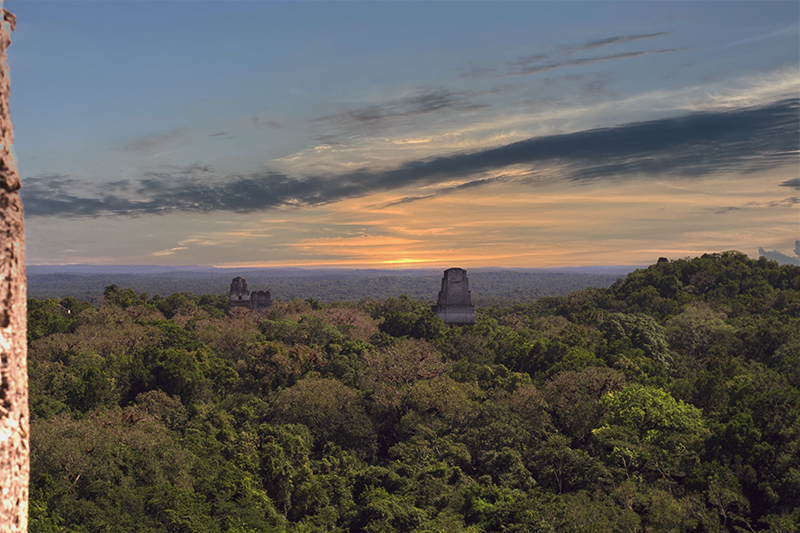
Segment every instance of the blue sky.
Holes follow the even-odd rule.
[[[161,2],[127,1],[103,2],[4,0],[18,20],[9,54],[12,82],[11,108],[26,211],[28,263],[403,267],[426,266],[552,266],[649,263],[661,256],[675,258],[734,248],[754,256],[759,247],[791,254],[800,233],[798,186],[800,127],[800,5],[796,2]]]

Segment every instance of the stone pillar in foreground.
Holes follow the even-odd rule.
[[[28,522],[29,436],[27,374],[26,313],[26,288],[23,211],[18,191],[21,185],[13,152],[13,128],[9,111],[9,74],[6,50],[11,43],[10,35],[15,26],[15,16],[3,9],[3,0],[0,0],[1,25],[0,34],[0,532],[26,532]]]
[[[459,268],[452,268],[444,271],[441,289],[439,293],[437,305],[433,307],[433,312],[447,324],[475,324],[475,308],[471,303],[471,295],[466,270]]]

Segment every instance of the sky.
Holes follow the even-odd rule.
[[[8,53],[11,73],[11,109],[25,211],[28,264],[104,264],[390,268],[641,265],[732,249],[757,257],[759,248],[795,258],[800,227],[800,5],[797,1],[635,2],[471,2],[74,1],[4,0],[18,21]]]

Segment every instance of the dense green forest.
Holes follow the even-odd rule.
[[[685,260],[661,261],[604,289],[592,288],[522,304],[479,308],[475,326],[449,327],[433,315],[428,304],[405,296],[333,304],[312,300],[278,301],[268,313],[225,315],[225,297],[176,293],[164,299],[109,285],[100,307],[72,298],[29,301],[29,353],[31,432],[30,532],[345,532],[613,532],[795,532],[800,521],[800,268],[728,251]]]

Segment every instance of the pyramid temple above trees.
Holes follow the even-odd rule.
[[[475,315],[475,307],[471,302],[471,294],[466,270],[459,268],[451,268],[444,271],[441,287],[439,292],[437,305],[433,306],[434,313],[447,324],[458,325],[474,324],[476,320]],[[245,279],[241,277],[235,277],[231,282],[229,294],[228,313],[235,308],[241,308],[253,311],[267,310],[272,307],[271,292],[262,290],[250,292]]]
[[[471,304],[471,294],[466,270],[459,268],[451,268],[444,271],[441,289],[439,293],[437,305],[433,306],[434,313],[447,324],[475,324],[475,306]]]
[[[265,310],[272,307],[272,300],[270,292],[261,290],[250,292],[245,279],[241,277],[237,277],[232,280],[229,293],[228,313],[234,308],[243,308],[255,311]]]

